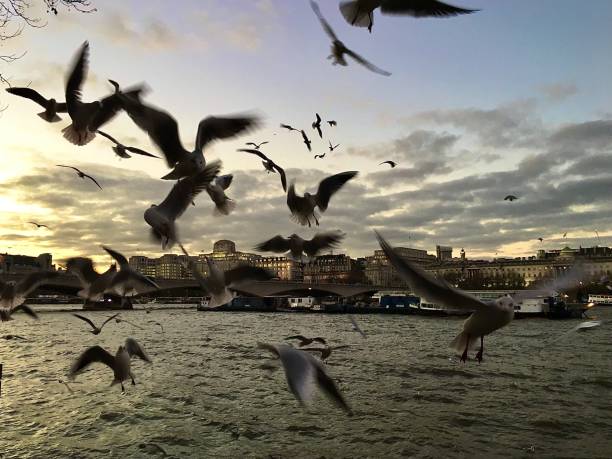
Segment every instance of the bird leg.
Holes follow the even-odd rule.
[[[369,14],[369,23],[368,30],[370,34],[372,32],[373,22],[373,12],[372,10]]]
[[[482,362],[482,358],[484,349],[484,337],[482,334],[480,338],[481,344],[480,348],[476,355],[476,360],[480,363]]]
[[[470,336],[471,335],[467,334],[467,338],[465,348],[460,360],[465,363],[467,361],[468,349],[470,341]]]

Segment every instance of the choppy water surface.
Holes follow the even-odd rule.
[[[109,323],[100,336],[89,334],[84,323],[65,312],[43,313],[38,323],[20,315],[12,322],[0,324],[0,335],[11,333],[26,336],[30,341],[0,340],[0,360],[4,365],[0,414],[0,458],[163,457],[153,444],[159,445],[174,457],[432,457],[499,457],[612,458],[612,324],[582,333],[573,333],[545,349],[542,344],[575,326],[580,321],[518,320],[485,340],[485,361],[480,366],[473,360],[463,366],[447,347],[462,323],[458,319],[371,315],[356,316],[368,336],[365,340],[352,331],[347,315],[205,313],[192,310],[158,310],[146,315],[143,311],[124,312],[122,317],[146,327],[142,331],[125,324]],[[301,409],[287,387],[282,370],[270,373],[261,367],[272,361],[266,352],[256,349],[256,341],[275,343],[292,333],[327,337],[334,344],[351,344],[351,348],[333,353],[327,367],[356,413],[351,418],[321,395],[305,410]],[[137,387],[127,384],[124,396],[118,386],[109,387],[113,373],[99,363],[78,377],[72,394],[60,383],[73,360],[87,347],[98,343],[113,353],[128,335],[140,340],[155,362],[151,365],[134,360]],[[612,318],[612,308],[589,313],[604,318]],[[109,313],[87,313],[97,324]],[[163,322],[165,333],[148,321]]]

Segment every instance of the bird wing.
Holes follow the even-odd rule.
[[[216,161],[208,163],[202,171],[193,176],[182,179],[175,184],[164,201],[156,208],[170,218],[175,219],[181,216],[198,194],[205,190],[207,185],[217,176],[221,168],[221,161]]]
[[[99,127],[100,127],[108,122],[117,115],[119,111],[123,108],[123,103],[119,93],[114,93],[100,100],[99,108],[95,113],[88,127],[90,131],[97,131]],[[125,91],[122,94],[126,97],[138,100],[141,94],[146,91],[146,86],[136,86],[136,87]]]
[[[286,337],[285,340],[297,339],[301,342],[309,341],[310,340],[302,335],[292,335],[294,336]]]
[[[89,348],[81,354],[74,364],[71,367],[69,375],[72,379],[80,372],[86,368],[86,367],[95,362],[99,362],[103,363],[112,369],[114,369],[115,363],[115,357],[100,346],[94,346]]]
[[[233,180],[233,174],[225,174],[227,175],[217,176],[215,179],[215,183],[224,190],[228,189],[231,184]]]
[[[155,155],[138,148],[135,147],[125,146],[125,150],[132,153],[155,158],[159,158],[159,157]]]
[[[102,188],[95,178],[89,175],[84,173],[83,175],[87,178],[91,180],[94,183],[102,190]]]
[[[558,292],[571,288],[579,284],[579,282],[586,277],[585,268],[580,264],[576,264],[566,272],[560,276],[534,289],[523,290],[511,296],[515,302],[528,298],[534,298],[540,296],[551,296]]]
[[[93,329],[97,328],[93,322],[88,318],[84,316],[74,313],[72,315],[88,323]],[[100,328],[102,328],[101,326]]]
[[[78,257],[68,259],[66,265],[68,271],[71,272],[77,276],[83,286],[87,286],[97,280],[100,274],[95,271],[93,267],[93,263],[91,259],[88,258]]]
[[[281,181],[282,186],[284,191],[286,192],[287,190],[287,184],[286,175],[284,169],[274,163],[273,162],[273,167],[276,169],[279,174]]]
[[[34,319],[38,320],[38,316],[34,310],[30,307],[27,305],[22,303],[15,307],[11,309],[11,314],[20,310],[22,310],[25,314]]]
[[[320,343],[325,345],[326,344],[326,340],[324,338],[320,337],[317,337],[313,338],[313,341],[316,341]]]
[[[356,61],[370,70],[376,73],[386,76],[390,76],[391,73],[380,68],[376,66],[358,54],[351,50],[345,47],[346,54],[352,57]]]
[[[320,127],[320,125],[319,127],[317,124],[316,129],[320,137],[321,139],[322,137],[322,131]]]
[[[263,268],[245,265],[234,268],[224,272],[225,285],[229,286],[233,286],[241,282],[253,280],[258,281],[263,281],[271,279],[274,277],[269,271]]]
[[[73,62],[72,68],[67,81],[65,91],[66,102],[70,116],[74,116],[76,106],[81,100],[82,93],[81,90],[82,83],[86,76],[88,68],[89,52],[89,45],[86,40],[82,45]]]
[[[290,248],[290,240],[280,235],[277,235],[272,238],[255,246],[255,250],[265,252],[271,252],[282,253],[287,252]]]
[[[244,144],[246,145],[250,145],[256,148],[257,146],[257,144],[252,142],[248,142]]]
[[[277,345],[276,347],[280,359],[284,369],[288,385],[293,394],[302,404],[312,398],[315,388],[315,368],[309,358],[310,354],[286,345]]]
[[[292,182],[289,186],[289,188],[287,194],[287,204],[290,210],[293,212],[297,210],[300,207],[302,198],[299,197],[295,192],[295,184]]]
[[[259,124],[258,118],[251,115],[242,115],[233,117],[220,117],[210,116],[200,121],[196,138],[196,151],[200,151],[210,142],[217,139],[223,139],[232,137],[242,132],[255,127]]]
[[[116,144],[116,145],[120,145],[120,142],[119,142],[109,134],[103,131],[99,130],[98,129],[97,133],[108,139],[112,142]]]
[[[318,188],[316,198],[317,204],[321,211],[325,211],[327,208],[332,195],[338,191],[350,180],[355,177],[358,173],[357,171],[348,171],[328,177],[321,181]]]
[[[239,149],[236,151],[243,152],[257,155],[258,156],[262,159],[266,161],[269,161],[269,158],[262,152],[258,150],[254,149]]]
[[[359,333],[363,338],[366,338],[366,333],[361,329],[356,320],[352,315],[349,315],[349,318],[353,327],[353,329]]]
[[[15,290],[16,295],[21,295],[25,296],[27,295],[38,287],[46,282],[46,281],[57,277],[58,273],[54,271],[41,271],[31,273],[18,283]]]
[[[125,347],[130,356],[136,356],[145,361],[150,363],[152,362],[150,358],[138,342],[132,338],[127,338],[125,342]]]
[[[101,324],[100,329],[102,329],[106,324],[107,323],[118,316],[119,316],[119,313],[113,315],[108,318]]]
[[[315,14],[318,18],[324,30],[331,39],[333,41],[338,41],[338,38],[333,30],[330,25],[323,16],[320,10],[318,5],[315,1],[311,0],[310,3],[311,7]]]
[[[350,415],[352,415],[352,411],[340,391],[331,377],[326,372],[322,364],[308,354],[308,359],[312,362],[310,362],[315,371],[316,382],[320,389],[330,397],[335,403],[346,411]]]
[[[287,129],[291,131],[298,130],[289,125],[285,124],[282,124],[281,122],[280,127]]]
[[[405,14],[417,17],[437,16],[438,17],[453,16],[461,14],[467,14],[480,11],[476,9],[466,9],[454,6],[435,0],[383,0],[381,4],[381,12],[384,14],[398,15]]]
[[[389,261],[403,279],[407,281],[410,288],[415,294],[428,300],[439,304],[448,308],[460,308],[470,310],[484,310],[490,308],[491,304],[485,303],[473,296],[465,292],[435,278],[414,264],[403,258],[386,242],[378,232],[375,233],[381,247]]]
[[[119,266],[121,269],[125,269],[129,268],[129,263],[125,256],[118,252],[105,246],[101,247],[114,259],[118,262]]]
[[[62,165],[55,165],[58,167],[70,168],[77,172],[82,172],[77,168],[72,166]]]
[[[336,246],[344,237],[342,233],[338,231],[332,232],[320,233],[316,234],[311,240],[305,240],[303,244],[304,253],[310,257],[314,257],[317,253],[323,249],[328,248],[332,248]]]
[[[48,100],[35,90],[27,87],[11,87],[6,89],[6,91],[14,95],[22,97],[29,99],[33,101],[44,108],[46,108],[46,104],[48,103]]]
[[[126,112],[138,127],[145,131],[162,152],[167,162],[168,167],[173,167],[176,163],[185,159],[190,153],[185,150],[180,140],[177,121],[167,112],[142,103],[140,100],[122,94],[118,94],[119,97]]]
[[[269,143],[268,141],[264,141],[260,143],[259,146],[260,147],[264,145]]]

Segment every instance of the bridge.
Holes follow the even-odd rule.
[[[370,295],[379,290],[376,286],[353,284],[337,284],[333,283],[313,284],[291,281],[273,280],[271,281],[252,281],[242,283],[234,289],[240,294],[246,296],[307,296],[320,297],[329,296],[352,297],[362,295]],[[80,282],[76,276],[66,273],[60,273],[57,278],[50,280],[38,290],[40,291],[67,294],[76,294],[81,288]],[[160,279],[152,278],[160,287],[159,291],[151,292],[155,295],[166,292],[183,290],[182,296],[187,296],[187,290],[199,290],[199,284],[193,279]],[[0,280],[18,282],[24,278],[26,274],[0,274]]]

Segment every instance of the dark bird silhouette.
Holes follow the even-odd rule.
[[[269,351],[279,358],[283,366],[289,388],[302,406],[312,398],[316,385],[330,397],[330,398],[350,415],[352,415],[351,409],[344,399],[341,393],[332,379],[328,375],[320,362],[308,353],[284,344],[274,345],[263,343],[257,343],[258,347]]]
[[[311,219],[314,219],[316,225],[319,226],[318,216],[314,210],[317,206],[322,213],[327,209],[331,197],[343,187],[346,183],[357,175],[358,171],[348,171],[328,177],[321,181],[316,194],[305,193],[301,196],[296,195],[295,191],[294,182],[290,184],[287,196],[287,204],[291,212],[293,217],[299,224],[311,226]]]
[[[58,103],[54,98],[47,99],[35,90],[27,87],[12,87],[5,90],[14,95],[29,99],[36,103],[45,109],[43,112],[36,114],[46,121],[52,123],[61,121],[63,119],[56,113],[63,113],[67,112],[67,108],[66,103]]]
[[[40,271],[29,274],[19,282],[7,282],[0,279],[0,321],[6,321],[11,320],[11,315],[15,312],[21,310],[31,317],[37,319],[36,313],[27,305],[23,305],[28,295],[37,288],[53,278],[57,277],[58,273],[54,271]]]
[[[298,131],[299,133],[299,129],[294,128],[291,126],[286,124],[282,124],[281,122],[280,127],[286,129],[290,131]]]
[[[203,149],[214,140],[232,138],[257,126],[259,122],[257,117],[245,114],[228,117],[222,117],[210,116],[201,120],[199,124],[193,152],[186,150],[180,140],[177,121],[166,111],[147,105],[135,98],[126,96],[121,98],[125,110],[137,126],[147,133],[152,142],[156,144],[165,157],[168,167],[173,168],[171,172],[161,178],[165,180],[175,180],[193,176],[203,170],[206,164]]]
[[[207,193],[215,205],[214,211],[214,215],[218,216],[221,215],[229,215],[235,208],[236,204],[234,200],[230,198],[225,194],[225,190],[227,190],[233,181],[233,174],[227,174],[225,175],[216,177],[206,188]]]
[[[278,172],[280,176],[282,186],[284,191],[287,192],[287,187],[286,176],[283,168],[279,166],[266,156],[265,154],[258,150],[252,149],[239,149],[238,151],[257,155],[263,160],[262,163],[264,167],[268,173],[273,173]]]
[[[326,360],[331,356],[332,352],[332,351],[340,349],[348,348],[350,346],[346,345],[341,345],[337,346],[326,346],[322,348],[304,348],[300,350],[311,352],[318,352],[321,354],[320,357],[322,361]]]
[[[419,18],[422,17],[445,17],[471,13],[479,11],[474,9],[466,9],[454,6],[435,0],[350,0],[350,1],[340,1],[339,8],[346,21],[350,24],[359,27],[367,27],[371,33],[373,25],[373,11],[380,7],[381,13],[392,15],[407,15]]]
[[[95,102],[85,102],[81,101],[82,93],[81,87],[87,74],[89,55],[89,43],[85,41],[78,52],[67,80],[65,92],[67,110],[72,122],[69,126],[65,127],[62,131],[65,138],[72,143],[78,145],[84,145],[90,142],[95,136],[98,129],[115,117],[121,109],[120,96],[137,97],[145,90],[142,86],[121,93],[116,82],[109,80],[115,88],[115,93]]]
[[[319,114],[317,112],[316,114],[316,119],[312,124],[312,128],[316,130],[318,130],[317,131],[319,135],[321,139],[322,137],[321,122],[322,120]]]
[[[58,167],[70,168],[74,170],[80,178],[85,179],[83,178],[87,178],[89,179],[94,183],[101,189],[103,189],[102,188],[98,182],[91,176],[87,174],[86,174],[76,167],[64,165],[55,165]]]
[[[507,195],[504,199],[505,201],[509,201],[511,202],[518,199],[519,198],[513,195]]]
[[[538,237],[537,240],[538,240],[542,243],[544,239],[540,237]]]
[[[344,45],[344,43],[340,41],[329,24],[322,15],[317,3],[311,0],[311,6],[318,18],[324,30],[332,40],[332,54],[327,58],[333,60],[331,64],[336,65],[347,66],[348,64],[345,58],[345,54],[351,57],[356,61],[371,71],[386,76],[390,76],[390,73],[377,67]]]
[[[218,174],[221,168],[221,161],[215,161],[206,165],[202,171],[193,176],[182,179],[175,184],[163,202],[158,205],[153,205],[145,211],[144,216],[145,221],[151,226],[151,235],[154,241],[161,242],[162,249],[171,248],[173,244],[177,241],[176,219],[180,217],[194,200],[197,195],[206,189],[206,188]]]
[[[134,375],[131,371],[131,357],[136,356],[151,364],[151,360],[139,343],[135,340],[127,337],[124,346],[120,346],[114,356],[100,346],[94,346],[89,348],[83,352],[72,366],[69,373],[70,378],[73,379],[81,372],[91,364],[97,362],[103,363],[113,370],[114,378],[111,385],[120,384],[123,393],[125,390],[122,382],[131,379],[133,385],[135,385]]]
[[[152,154],[138,148],[134,147],[126,146],[118,141],[110,135],[98,129],[97,133],[108,139],[116,145],[112,148],[116,155],[121,158],[126,159],[131,158],[131,155],[128,154],[128,152],[136,154],[150,157],[159,158],[158,156]]]
[[[323,250],[335,248],[344,238],[344,234],[338,231],[333,232],[317,233],[311,240],[305,240],[296,234],[293,234],[287,238],[279,235],[257,245],[255,249],[259,251],[267,252],[284,253],[289,252],[293,259],[301,259],[303,253],[310,257],[314,257]]]
[[[314,159],[323,159],[326,155],[326,153],[322,153],[324,154],[314,155]]]
[[[333,127],[337,126],[337,122],[334,120],[330,120],[326,122],[328,123],[331,127]]]
[[[309,138],[307,136],[304,130],[301,130],[301,134],[303,139],[304,144],[305,144],[309,151],[311,151],[311,142]]]
[[[254,149],[259,150],[261,146],[262,146],[269,143],[268,141],[265,141],[258,144],[253,142],[248,142],[244,144],[248,146],[253,146]]]
[[[387,161],[382,162],[378,165],[386,164],[390,165],[391,168],[395,168],[397,165],[397,163],[393,161],[389,160]]]
[[[32,221],[27,222],[34,225],[38,228],[44,227],[45,228],[50,229],[47,225],[43,224],[39,224],[39,223]]]
[[[309,338],[305,337],[302,335],[293,335],[295,336],[286,337],[285,340],[296,340],[300,341],[299,346],[301,347],[312,344],[314,342],[318,342],[325,345],[326,344],[326,340],[324,338],[320,337]]]
[[[116,265],[111,265],[108,270],[101,274],[94,269],[92,260],[90,258],[78,257],[68,259],[66,265],[67,271],[71,273],[77,277],[81,285],[82,289],[76,294],[87,301],[99,301],[107,290],[117,272]]]
[[[340,144],[332,145],[331,141],[329,141],[329,151],[332,152],[338,147],[340,146]]]
[[[84,321],[89,324],[92,328],[93,329],[88,331],[93,334],[96,335],[100,334],[104,326],[107,323],[119,315],[119,313],[116,314],[110,317],[102,323],[100,327],[98,327],[88,318],[79,314],[73,313],[72,315]]]

